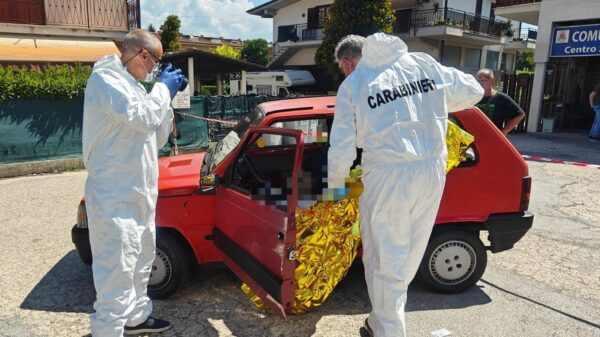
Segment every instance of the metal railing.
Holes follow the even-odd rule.
[[[312,29],[308,29],[308,24],[297,24],[293,25],[278,26],[278,42],[282,42],[291,41],[295,42],[302,41],[315,41],[322,40],[324,36],[323,30],[322,28]]]
[[[504,7],[518,5],[524,4],[528,4],[540,2],[543,0],[498,0],[496,1],[497,7]]]
[[[499,38],[507,28],[507,23],[505,22],[455,9],[447,8],[449,9],[438,9],[413,11],[407,10],[398,11],[396,15],[397,20],[394,26],[394,33],[408,33],[412,29],[419,27],[438,26],[442,25],[445,26],[456,27],[472,33],[481,34]]]
[[[513,35],[512,40],[517,41],[536,42],[537,38],[537,30],[533,29],[523,29],[519,30],[516,30]]]

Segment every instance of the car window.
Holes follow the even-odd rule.
[[[299,130],[304,132],[304,142],[305,144],[327,143],[328,139],[328,122],[326,118],[314,118],[310,119],[300,119],[276,122],[269,125],[271,127],[292,129]],[[277,135],[270,135],[266,142],[273,145],[282,144],[281,136]]]
[[[291,180],[294,163],[296,148],[296,138],[289,136],[279,136],[282,144],[271,144],[267,143],[266,139],[275,135],[270,134],[262,134],[257,136],[254,140],[243,149],[236,159],[233,166],[230,186],[234,187],[238,190],[251,196],[252,199],[257,200],[262,204],[273,205],[282,210],[287,210],[287,198],[291,191]]]
[[[476,145],[476,140],[467,148],[466,153],[466,160],[461,162],[458,167],[458,168],[463,167],[467,167],[475,165],[478,161],[478,151]],[[462,129],[468,132],[457,117],[453,115],[449,115],[449,120],[457,125]]]

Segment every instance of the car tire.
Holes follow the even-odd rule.
[[[159,300],[169,298],[184,284],[188,277],[190,269],[190,265],[189,260],[182,246],[176,238],[166,233],[160,233],[157,237],[157,243],[156,254],[148,286],[148,294],[150,298]]]
[[[487,263],[487,252],[481,241],[476,235],[463,231],[453,230],[449,231],[434,232],[431,237],[418,271],[419,278],[429,287],[435,291],[445,293],[457,293],[465,291],[477,283],[484,273]]]

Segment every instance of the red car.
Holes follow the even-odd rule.
[[[295,211],[298,205],[308,204],[320,191],[327,151],[327,138],[323,136],[331,126],[334,112],[334,97],[320,97],[283,100],[263,103],[239,122],[232,131],[207,153],[196,153],[160,159],[159,196],[156,215],[157,231],[157,253],[149,285],[149,293],[154,298],[168,298],[185,282],[191,266],[214,262],[223,262],[282,316],[293,306],[296,234],[295,229]],[[451,119],[476,138],[468,151],[468,160],[448,173],[445,190],[432,235],[417,276],[435,290],[445,292],[460,292],[474,285],[481,277],[486,267],[488,250],[495,253],[510,249],[532,227],[533,215],[527,212],[531,185],[527,165],[516,150],[479,109],[474,108],[450,114]],[[79,207],[78,220],[72,231],[73,241],[83,261],[91,264],[85,205],[83,200]],[[490,245],[485,247],[480,238],[480,232],[487,232]]]

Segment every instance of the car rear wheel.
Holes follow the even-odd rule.
[[[456,293],[464,291],[476,284],[484,273],[487,263],[487,254],[485,248],[479,238],[473,234],[462,231],[448,231],[444,232],[434,232],[430,240],[418,272],[421,279],[431,288],[436,291],[447,293]]]
[[[171,296],[184,284],[188,277],[190,266],[188,258],[181,244],[173,237],[166,233],[160,233],[157,237],[156,257],[153,265],[148,286],[148,295],[153,299],[165,299]]]

